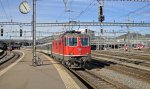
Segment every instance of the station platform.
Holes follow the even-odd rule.
[[[32,67],[32,52],[28,50],[24,50],[23,52],[22,50],[23,56],[10,66],[2,70],[0,70],[0,89],[83,89],[83,87],[79,87],[81,86],[75,81],[74,80],[65,70],[65,68],[60,65],[60,64],[49,57],[43,54],[39,53],[38,54],[43,61],[43,65],[34,67],[33,65]]]

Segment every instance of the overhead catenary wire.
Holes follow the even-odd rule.
[[[122,16],[127,17],[128,17],[132,14],[135,14],[139,11],[144,10],[142,9],[146,8],[150,6],[149,2],[148,4],[142,7],[138,8],[135,10],[129,12],[128,14]]]
[[[71,7],[74,2],[74,0],[71,0],[70,3],[70,8],[73,8]]]
[[[71,19],[75,19],[74,20],[79,18],[84,14],[89,11],[89,9],[93,7],[96,3],[94,5],[92,4],[96,1],[97,3],[97,0],[93,0],[83,11],[77,13],[79,13],[79,14],[73,18]],[[122,2],[150,2],[150,0],[104,0],[108,2],[110,1],[114,1],[119,2],[117,1]],[[70,3],[71,4],[75,1],[73,0],[71,0]],[[74,11],[68,10],[68,12],[76,12]],[[131,13],[133,13],[132,11]],[[69,0],[67,0],[67,1],[68,1]],[[93,5],[93,6],[92,7],[92,5]]]
[[[129,18],[132,14],[136,14],[137,12],[141,11],[146,8],[150,6],[150,3],[147,4],[134,10],[130,11],[126,14],[123,15],[117,18],[120,18],[116,20],[120,20],[120,19],[128,17]],[[142,14],[141,12],[140,14]],[[113,17],[112,19],[114,19]]]
[[[104,0],[107,1],[124,1],[137,2],[150,2],[150,0]],[[92,4],[94,1],[97,1],[95,0],[93,0],[87,7],[86,9],[80,12],[80,14],[76,17],[75,18],[79,17],[86,12],[87,9],[88,11],[88,9]]]
[[[61,16],[62,18],[64,14],[65,16],[66,12],[68,12],[67,6],[68,0],[63,0],[63,2],[65,6],[64,8],[65,10],[60,13],[57,17],[56,21],[57,23],[57,20],[61,18]],[[74,0],[70,1],[72,2]]]
[[[12,22],[13,18],[13,17],[11,12],[9,12],[10,18]],[[10,9],[10,4],[9,0],[6,0],[9,7],[10,10],[11,8]]]
[[[108,2],[110,1],[123,2],[150,2],[150,0],[104,0]],[[92,1],[87,7],[88,8],[86,8],[82,11],[81,11],[79,15],[74,18],[75,19],[80,18],[89,8],[94,1],[98,1],[96,0]],[[102,0],[100,0],[100,1],[101,1]]]
[[[132,14],[134,14],[139,11],[144,9],[145,8],[149,7],[150,6],[149,2],[148,4],[135,10],[130,12],[127,14],[128,16]]]
[[[128,18],[133,14],[135,14],[140,11],[150,6],[149,2],[148,4],[142,7],[135,9],[137,10],[132,11],[125,15],[125,17],[129,17]],[[141,12],[141,14],[142,14],[142,13]]]
[[[150,2],[150,0],[104,0],[107,1],[123,1],[136,2]]]
[[[7,20],[8,19],[9,19],[5,9],[1,0],[0,0],[0,4],[3,10]]]
[[[74,19],[80,18],[80,16],[81,16],[86,12],[87,12],[88,9],[89,11],[90,5],[92,7],[98,2],[95,0],[93,0],[86,8],[79,13],[79,15],[77,15]],[[93,3],[96,2],[95,4]],[[92,4],[93,4],[93,5],[92,6]]]

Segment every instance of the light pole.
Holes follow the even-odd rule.
[[[130,32],[129,25],[127,26],[128,32],[128,50],[130,53],[131,47],[130,36]],[[130,19],[128,15],[128,24],[130,21]]]
[[[32,64],[33,62],[36,66],[37,65],[36,52],[36,0],[33,0],[33,18],[32,16],[33,21],[32,22],[33,27],[32,31],[33,30],[32,32],[33,36],[32,34],[33,38],[33,55]]]

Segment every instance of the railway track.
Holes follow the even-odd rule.
[[[106,79],[110,80],[110,82],[114,83],[114,85],[122,86],[121,87],[121,89],[128,89],[132,88],[130,89],[134,88],[132,87],[134,85],[135,87],[134,82],[133,82],[132,86],[126,82],[129,81],[142,81],[144,84],[144,82],[149,83],[150,83],[150,77],[149,79],[150,73],[149,71],[147,71],[131,67],[121,65],[117,64],[111,62],[103,61],[92,60],[91,63],[90,67],[91,66],[94,66],[89,70],[87,70],[94,74],[100,76],[106,80],[108,80]],[[103,75],[102,72],[103,74],[102,70],[104,69],[109,70],[114,72],[114,74],[109,73],[111,74],[110,75],[108,73],[110,72],[107,73],[108,75]],[[121,77],[120,79],[118,73],[122,75],[131,77],[133,78],[129,79],[131,78]],[[109,77],[113,75],[117,77],[116,78],[112,78],[114,77],[110,78],[112,77]],[[140,88],[143,89],[148,89],[146,88]],[[124,80],[128,80],[126,81]],[[120,80],[117,80],[118,79]],[[135,79],[137,80],[134,80]]]
[[[103,76],[99,76],[87,70],[82,71],[84,70],[70,70],[72,71],[79,77],[83,80],[81,81],[83,81],[90,85],[92,88],[97,89],[127,89],[124,87],[120,86],[120,84],[117,84],[111,80],[110,80]]]
[[[132,88],[139,89],[135,86],[141,87],[140,84],[134,85],[134,83],[132,84],[126,82],[124,83],[119,81],[112,78],[111,79],[112,74],[106,76],[100,73],[103,73],[102,69],[106,70],[104,69],[110,70],[114,72],[115,72],[114,76],[116,76],[116,79],[120,79],[116,74],[118,73],[123,75],[126,76],[133,77],[130,79],[131,78],[127,79],[126,78],[122,77],[120,78],[124,78],[124,79],[129,81],[133,79],[133,81],[138,81],[136,80],[140,81],[138,80],[145,81],[141,84],[145,84],[144,82],[148,83],[150,83],[150,77],[149,79],[150,73],[150,72],[146,70],[141,69],[128,66],[120,64],[110,61],[104,61],[96,60],[92,60],[91,64],[88,66],[90,66],[89,68],[81,69],[71,69],[67,68],[76,76],[77,76],[78,79],[90,89],[134,89]],[[110,72],[106,73],[109,74],[109,73]],[[143,88],[146,89],[148,88]]]
[[[104,76],[102,76],[90,71],[92,68],[88,68],[88,67],[84,69],[71,69],[66,66],[65,66],[68,70],[74,74],[83,84],[87,86],[88,89],[130,89],[129,87],[122,84],[114,81]],[[95,64],[93,65],[88,65],[91,67],[96,66]],[[108,66],[109,64],[110,63],[105,64]],[[96,63],[98,62],[93,62]],[[111,61],[110,64],[112,63]],[[98,65],[97,67],[99,67]]]
[[[8,53],[8,51],[6,51],[6,55],[1,58],[0,61],[0,65],[1,65],[11,59],[15,56],[15,53],[13,52]]]
[[[6,51],[2,58],[0,60],[0,70],[4,68],[9,65],[15,61],[17,61],[15,60],[19,58],[21,54],[17,52],[12,52],[14,51],[10,52]]]
[[[120,73],[131,76],[135,78],[140,79],[145,81],[150,82],[150,77],[149,79],[150,73],[149,71],[147,71],[143,70],[131,67],[118,64],[112,63],[113,62],[109,62],[103,61],[105,62],[102,61],[92,60],[91,64],[97,67],[94,68],[99,68],[100,69],[105,67],[106,68]]]
[[[139,79],[143,81],[149,82],[150,84],[150,77],[149,79],[150,73],[150,72],[144,70],[138,69],[131,67],[129,67],[121,65],[114,65],[109,67],[108,68],[108,69],[118,72],[124,74],[128,76],[131,76],[137,79]],[[134,72],[133,73],[133,71],[134,71]]]
[[[133,50],[129,52],[128,51],[116,50],[118,51],[114,50],[110,50],[108,51],[91,51],[95,53],[95,52],[103,54],[109,54],[107,55],[117,56],[126,57],[132,59],[130,58],[136,59],[140,59],[148,61],[150,61],[150,54],[148,52],[144,52]]]
[[[146,58],[139,58],[137,59],[133,57],[135,56],[131,57],[133,58],[129,57],[133,55],[131,54],[120,54],[120,55],[117,53],[112,53],[114,54],[110,53],[105,53],[105,54],[102,52],[92,52],[92,54],[93,58],[97,57],[101,57],[106,58],[117,60],[118,62],[121,61],[119,62],[131,63],[136,65],[147,66],[145,67],[150,67],[150,60],[143,60]],[[146,56],[147,59],[150,59],[150,56]]]
[[[97,60],[94,60],[98,62],[94,62],[93,65],[100,66],[102,65],[99,65],[98,61],[103,61],[110,62],[109,66],[108,64],[105,65],[105,69],[111,70],[124,75],[129,76],[136,79],[147,82],[148,83],[150,83],[150,77],[149,79],[150,74],[150,70],[149,66],[150,68],[149,63],[150,65],[149,61],[141,60],[143,59],[139,60],[126,58],[123,57],[113,56],[117,54],[110,55],[104,54],[99,54],[98,51],[96,55],[96,53],[94,54],[92,55],[94,55],[93,58]]]
[[[0,59],[4,58],[7,54],[7,51],[4,51],[2,55],[1,54]]]
[[[139,54],[150,55],[150,49],[148,48],[144,48],[146,49],[137,50],[133,50],[133,49],[129,51],[126,51],[122,49],[118,49],[108,50],[111,52],[117,52],[122,53],[126,53]]]
[[[93,88],[96,89],[132,89],[132,87],[131,86],[127,86],[127,85],[121,82],[119,82],[108,77],[100,74],[99,71],[104,68],[104,69],[108,69],[113,71],[117,73],[120,73],[124,75],[134,77],[132,78],[140,79],[142,81],[150,82],[149,78],[147,77],[150,76],[150,72],[145,71],[133,68],[120,65],[116,64],[112,62],[108,62],[104,61],[105,62],[99,61],[97,61],[93,60],[90,64],[90,68],[83,70],[76,70],[70,69],[75,75],[81,78],[81,80],[85,82]],[[133,71],[134,69],[134,73]],[[139,73],[140,72],[142,73]]]
[[[123,85],[117,84],[115,82],[111,82],[113,81],[105,78],[106,77],[96,75],[93,73],[92,73],[86,69],[82,69],[78,68],[80,69],[76,69],[68,68],[67,66],[63,66],[65,67],[79,79],[88,89],[130,89],[128,88],[123,87]],[[49,54],[42,52],[47,55]]]
[[[112,58],[100,57],[92,56],[93,59],[98,60],[104,60],[110,62],[111,62],[125,66],[132,67],[134,68],[143,70],[148,71],[150,72],[150,67],[147,67],[145,66],[132,63],[128,63],[117,60]]]

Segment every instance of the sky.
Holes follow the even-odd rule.
[[[67,10],[69,10],[72,12],[65,12],[65,6],[63,0],[37,0],[37,11],[36,9],[37,18],[36,16],[37,22],[68,22],[70,17],[70,20],[83,22],[98,21],[98,4],[97,0],[64,0],[67,1],[66,7],[67,5]],[[116,1],[108,0],[104,2],[104,11],[105,21],[103,22],[128,22],[128,16],[131,22],[139,22],[143,21],[149,23],[150,23],[150,18],[149,20],[150,14],[150,2],[134,2],[120,1]],[[34,0],[26,0],[29,4],[31,9],[29,13],[28,14],[24,14],[20,13],[19,8],[20,3],[25,0],[0,0],[0,13],[1,11],[0,18],[0,22],[8,22],[12,20],[12,21],[17,22],[31,22],[32,12],[32,1]],[[13,33],[9,33],[10,30],[14,32],[15,35],[17,35],[20,33],[15,33],[16,30],[17,32],[20,28],[21,27],[15,26],[5,26],[2,28],[6,29],[3,31],[7,33],[7,34],[4,34],[4,37],[2,37],[0,38],[5,38],[7,36],[13,35]],[[98,32],[100,28],[103,28],[110,31],[115,30],[125,30],[126,32],[127,28],[126,27],[120,28],[122,27],[95,27],[89,26],[91,27],[79,27],[82,28],[88,28]],[[47,36],[50,35],[45,33],[47,32],[54,32],[52,31],[58,32],[62,31],[62,28],[64,27],[53,27],[49,28],[37,28],[39,32],[40,31],[46,31],[40,34]],[[136,28],[134,27],[129,29],[134,32],[138,32],[144,34],[150,33],[149,30],[149,28]],[[31,27],[22,27],[22,29],[25,29],[25,31],[31,31]],[[78,28],[74,28],[72,29],[76,29]]]

